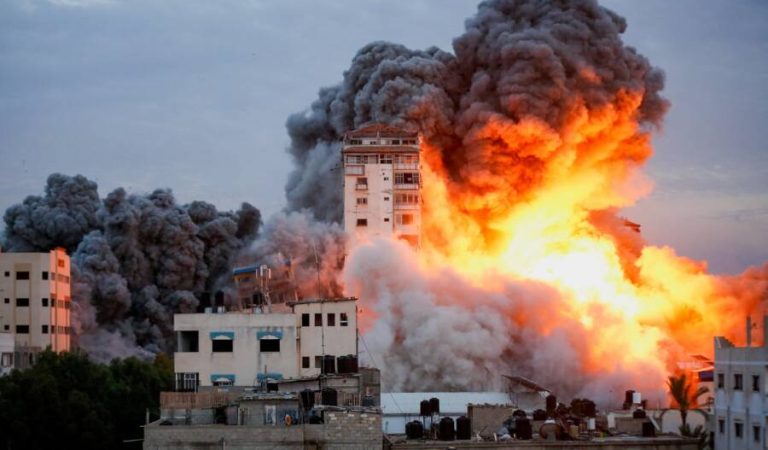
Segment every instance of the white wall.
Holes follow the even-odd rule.
[[[300,339],[299,350],[299,372],[302,377],[314,376],[320,374],[320,368],[316,367],[315,357],[325,355],[340,356],[352,354],[357,355],[357,324],[356,301],[350,299],[341,301],[337,300],[298,303],[294,307]],[[301,357],[310,357],[310,368],[301,368]],[[309,314],[310,326],[306,327],[302,326],[302,314]],[[315,314],[322,314],[322,327],[315,326]],[[346,312],[348,319],[347,326],[341,326],[340,315]],[[335,321],[335,326],[328,326],[328,314],[333,314]]]

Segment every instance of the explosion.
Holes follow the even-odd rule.
[[[344,294],[358,296],[364,304],[364,338],[370,346],[370,357],[384,368],[383,379],[391,390],[500,388],[500,374],[521,374],[553,387],[562,395],[588,396],[604,402],[630,386],[654,394],[663,391],[665,377],[689,354],[712,354],[712,336],[725,334],[738,342],[745,315],[762,312],[761,296],[768,286],[768,268],[750,270],[740,277],[720,278],[706,274],[706,264],[679,257],[672,249],[644,245],[638,226],[619,216],[620,209],[631,205],[653,188],[640,169],[652,154],[651,135],[658,128],[669,104],[660,95],[664,75],[619,39],[626,27],[625,20],[591,0],[555,2],[500,0],[481,3],[477,16],[467,21],[465,34],[454,40],[454,55],[435,49],[413,51],[388,43],[373,43],[359,51],[340,86],[323,89],[309,112],[291,117],[288,123],[297,168],[286,189],[293,208],[308,208],[318,219],[339,221],[338,174],[317,170],[321,162],[338,161],[338,139],[345,131],[370,122],[385,122],[421,131],[422,139],[422,247],[416,252],[394,241],[359,242],[349,249],[343,276]]]

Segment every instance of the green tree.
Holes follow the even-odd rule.
[[[696,389],[693,382],[685,372],[677,376],[669,376],[667,383],[669,393],[672,398],[672,408],[678,409],[681,415],[682,427],[687,427],[687,415],[689,410],[698,407],[698,398],[702,395],[708,392],[708,388],[701,386]]]
[[[168,357],[159,355],[154,362],[146,362],[133,358],[112,361],[109,365],[93,363],[85,355],[77,353],[58,354],[48,351],[40,354],[35,366],[25,370],[15,370],[7,376],[0,379],[0,422],[8,427],[0,435],[0,448],[11,449],[58,448],[62,446],[85,449],[132,448],[123,444],[123,440],[141,438],[146,409],[158,410],[159,391],[171,389],[173,374]]]

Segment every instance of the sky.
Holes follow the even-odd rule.
[[[387,40],[415,48],[439,47],[450,52],[452,39],[462,33],[464,20],[475,13],[477,2],[462,0],[325,0],[321,2],[304,0],[0,0],[0,212],[29,195],[41,195],[49,173],[81,174],[97,182],[102,197],[120,185],[135,194],[170,187],[179,201],[204,200],[229,210],[248,200],[267,216],[285,207],[284,185],[291,167],[285,123],[289,114],[307,109],[321,87],[338,83],[356,51],[370,41]],[[682,255],[706,261],[714,273],[735,273],[768,261],[768,31],[768,2],[761,0],[609,0],[600,2],[625,17],[629,25],[624,39],[667,73],[665,96],[673,103],[662,132],[654,138],[655,155],[646,168],[656,190],[623,214],[642,225],[645,239],[655,245],[671,245]]]

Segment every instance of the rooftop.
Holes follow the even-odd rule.
[[[329,303],[354,302],[358,299],[354,297],[339,297],[337,298],[322,298],[308,299],[304,299],[294,302],[288,302],[287,304],[290,306],[305,304],[320,303]]]
[[[350,131],[345,134],[345,139],[351,138],[370,137],[418,137],[418,132],[410,131],[382,123],[372,123],[374,124],[369,124],[355,130]]]

